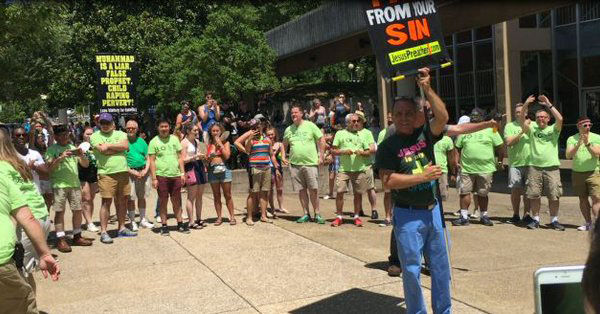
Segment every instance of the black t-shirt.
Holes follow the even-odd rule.
[[[245,111],[238,110],[236,113],[236,121],[248,122],[249,121],[255,116],[255,114],[249,110],[244,112]],[[238,123],[238,134],[241,135],[245,133],[245,132],[249,130],[249,128],[245,127],[240,127]]]
[[[431,135],[433,143],[428,147],[425,132],[430,132],[429,128],[423,127],[414,130],[413,134],[409,136],[403,136],[396,133],[386,138],[378,147],[376,155],[376,167],[379,169],[391,170],[395,173],[408,174],[415,174],[422,173],[424,169],[433,158],[433,144],[442,138],[442,133],[437,137]],[[435,181],[431,181],[404,189],[396,190],[392,190],[392,199],[394,203],[417,206],[423,206],[435,203]]]

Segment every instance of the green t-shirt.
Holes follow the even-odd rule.
[[[0,176],[10,179],[13,185],[17,187],[24,198],[33,215],[37,219],[41,219],[46,217],[49,215],[44,198],[39,193],[33,181],[27,181],[22,178],[20,174],[12,165],[5,161],[0,161]]]
[[[461,149],[461,161],[462,173],[471,174],[483,174],[496,172],[495,147],[502,145],[503,141],[499,134],[489,128],[469,134],[460,135],[457,139],[455,144],[457,148]]]
[[[80,187],[80,184],[78,174],[78,158],[75,154],[66,158],[60,162],[50,174],[50,180],[52,184],[52,188],[75,188]],[[45,155],[45,159],[50,163],[61,155],[64,151],[77,149],[73,144],[67,144],[66,146],[62,146],[57,143],[55,143],[48,148]]]
[[[536,122],[531,122],[529,135],[531,140],[531,165],[537,167],[549,167],[560,166],[558,151],[558,141],[560,134],[560,130],[557,129],[555,124],[549,125],[544,129],[540,129]]]
[[[129,149],[127,153],[127,164],[129,168],[140,168],[146,166],[146,157],[148,154],[148,144],[141,138],[137,137],[136,141],[132,143],[129,141]]]
[[[379,132],[377,139],[377,145],[381,144],[385,138],[386,137],[387,129],[386,127]]]
[[[350,132],[344,129],[337,132],[334,138],[332,145],[341,150],[349,150],[354,151],[367,149],[368,146],[362,139],[358,132]],[[353,154],[351,155],[340,155],[340,165],[339,172],[357,172],[364,171],[366,167],[365,157]]]
[[[392,134],[382,142],[378,149],[376,156],[376,167],[381,170],[389,170],[395,173],[408,174],[421,174],[430,161],[434,153],[432,147],[427,145],[425,136],[425,132],[429,132],[426,126],[415,130],[411,136],[402,136],[396,133]],[[403,189],[392,189],[392,199],[394,204],[400,204],[417,206],[421,206],[433,204],[435,200],[435,181],[430,181],[407,188]],[[442,137],[432,138],[432,142],[436,142]]]
[[[27,205],[27,203],[21,192],[15,184],[6,176],[0,176],[0,265],[6,264],[12,258],[16,241],[16,229],[10,217],[14,210]]]
[[[523,134],[517,143],[511,146],[507,146],[508,156],[508,162],[509,166],[514,167],[518,167],[529,166],[531,163],[531,155],[530,138],[528,134]],[[505,125],[504,132],[504,139],[510,136],[514,136],[520,133],[522,129],[520,125],[517,121],[513,121]]]
[[[358,133],[365,146],[365,150],[369,148],[371,144],[375,144],[375,141],[372,133],[369,129],[363,128],[362,130],[358,131]],[[374,164],[374,160],[375,156],[371,155],[370,157],[366,158],[362,157],[365,163],[365,167],[368,167]]]
[[[451,138],[447,136],[443,136],[442,139],[437,142],[434,146],[435,160],[437,165],[441,167],[443,173],[448,173],[448,167],[447,152],[454,150],[454,144]]]
[[[317,166],[319,157],[317,149],[318,142],[322,136],[321,130],[312,122],[304,120],[299,126],[292,124],[291,126],[287,127],[284,133],[284,140],[288,142],[290,146],[289,162],[293,165],[306,166]]]
[[[594,171],[600,169],[599,165],[599,161],[598,157],[592,157],[592,156],[587,148],[583,143],[577,151],[573,159],[573,163],[572,170],[576,172],[583,172]],[[590,132],[589,135],[589,143],[591,143],[591,146],[596,146],[600,145],[600,135]],[[580,137],[579,133],[567,138],[567,147],[575,147],[578,142]]]
[[[150,142],[148,150],[149,155],[155,155],[156,173],[157,176],[166,177],[178,177],[182,175],[179,165],[179,154],[182,149],[179,139],[173,135],[169,135],[168,139],[163,140],[157,134]]]
[[[107,155],[100,153],[96,148],[96,146],[102,143],[115,144],[122,142],[123,140],[127,140],[127,136],[125,132],[114,130],[109,135],[99,131],[94,132],[90,138],[90,143],[97,161],[98,174],[106,175],[124,172],[128,171],[126,156],[128,152],[124,151],[117,154]]]

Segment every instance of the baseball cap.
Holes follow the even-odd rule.
[[[100,121],[113,122],[113,118],[111,114],[104,112],[106,113],[101,113],[98,120]]]

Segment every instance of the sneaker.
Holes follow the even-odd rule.
[[[103,232],[100,237],[100,241],[105,244],[111,244],[113,243],[113,239],[107,234],[109,233]]]
[[[156,222],[160,224],[161,223],[162,223],[161,217],[160,216],[156,216],[155,219]]]
[[[527,229],[535,229],[539,228],[539,222],[533,219],[532,218],[530,223],[526,225]]]
[[[342,218],[338,217],[336,217],[334,221],[331,224],[332,227],[336,227],[341,225],[343,222]]]
[[[131,221],[131,227],[132,231],[137,232],[139,229],[138,225],[135,221]]]
[[[386,219],[387,220],[383,220],[385,221],[381,223],[380,222],[379,227],[386,227],[391,226],[391,221]]]
[[[143,229],[144,228],[148,229],[153,228],[154,225],[151,223],[145,218],[143,218],[140,223],[140,225]]]
[[[520,216],[518,215],[513,215],[511,219],[507,220],[509,221],[507,222],[515,225],[519,225],[521,222]]]
[[[469,217],[473,219],[475,219],[479,218],[478,211],[479,210],[475,210],[472,215],[471,213],[469,216]]]
[[[521,221],[521,225],[523,226],[527,226],[528,225],[535,220],[529,215],[525,215]]]
[[[481,224],[485,225],[486,226],[491,226],[495,225],[493,223],[488,216],[482,216],[480,219]]]
[[[565,231],[565,227],[558,222],[559,221],[555,221],[549,224],[549,226],[555,230],[560,231]]]
[[[178,230],[177,231],[181,233],[188,234],[190,233],[189,227],[187,223],[183,223],[178,226]]]
[[[376,210],[372,210],[371,217],[371,219],[376,220],[379,218],[378,213]]]
[[[126,228],[124,228],[118,232],[118,237],[133,237],[137,236],[137,233],[130,230]]]
[[[590,231],[591,227],[591,225],[590,224],[587,224],[583,225],[577,228],[578,231]]]
[[[402,270],[400,266],[394,265],[390,265],[387,270],[388,274],[388,276],[395,277],[399,277],[402,272]]]
[[[460,209],[455,212],[453,212],[453,215],[459,217],[461,216]]]
[[[310,220],[310,216],[309,215],[305,215],[296,220],[297,223],[304,223],[309,221]]]
[[[361,219],[357,217],[358,218],[354,218],[354,222],[355,226],[360,227],[364,226],[363,225],[362,221]]]
[[[168,228],[168,226],[164,225],[165,226],[161,226],[160,233],[163,236],[169,236],[170,232]]]
[[[461,217],[457,219],[453,221],[452,220],[452,225],[455,226],[465,226],[469,225],[469,220],[462,217]]]
[[[91,232],[98,232],[99,230],[100,229],[93,224],[94,223],[90,223],[86,225],[86,229]]]
[[[326,195],[322,197],[324,198],[322,199],[326,200],[333,199],[333,197],[329,195]]]
[[[319,224],[323,224],[325,223],[325,219],[322,218],[321,215],[316,215],[314,221]]]

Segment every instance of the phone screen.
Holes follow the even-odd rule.
[[[540,284],[542,312],[544,314],[558,314],[569,313],[575,314],[584,313],[583,297],[581,283],[557,283],[553,284]]]

